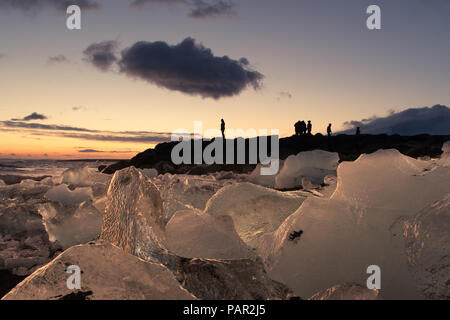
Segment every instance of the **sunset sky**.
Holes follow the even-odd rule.
[[[325,132],[328,123],[332,121],[335,131],[346,129],[343,122],[385,115],[395,111],[438,104],[450,105],[450,0],[400,0],[394,1],[336,0],[243,0],[239,1],[177,0],[140,0],[132,6],[133,0],[38,0],[34,1],[0,0],[0,158],[127,158],[167,138],[177,128],[193,129],[194,121],[202,120],[204,128],[220,128],[220,118],[225,118],[228,129],[280,129],[280,136],[290,136],[297,120],[312,120],[314,132]],[[162,67],[163,55],[149,55],[159,62],[157,77],[135,68],[149,63],[140,60],[143,52],[155,52],[155,41],[164,42],[174,57],[185,49],[180,44],[187,38],[194,39],[199,49],[192,52],[203,58],[210,52],[212,58],[198,65]],[[61,8],[61,3],[82,3],[82,30],[66,29],[66,13]],[[382,9],[382,29],[370,31],[366,27],[366,7],[377,3]],[[102,48],[115,55],[103,64],[88,59]],[[213,93],[207,80],[217,76],[214,80],[221,88]],[[146,46],[123,52],[139,41],[146,41]],[[184,76],[181,80],[172,72],[179,67]],[[209,62],[217,72],[210,75]],[[112,48],[104,48],[105,40]],[[236,68],[228,74],[226,68]]]

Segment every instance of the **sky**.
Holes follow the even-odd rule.
[[[334,131],[345,130],[345,123],[376,117],[381,117],[410,108],[450,104],[450,40],[450,0],[398,0],[394,1],[336,0],[234,0],[0,0],[0,158],[127,158],[170,138],[170,134],[178,129],[194,130],[194,121],[202,121],[204,129],[220,127],[220,118],[224,119],[229,129],[278,129],[281,136],[291,136],[296,120],[312,120],[313,132],[325,133],[328,123],[333,123]],[[68,30],[66,26],[67,15],[64,9],[68,4],[79,4],[82,9],[81,30]],[[368,30],[366,8],[373,3],[381,8],[381,30]]]

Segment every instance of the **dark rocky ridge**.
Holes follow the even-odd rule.
[[[443,143],[450,140],[450,135],[440,136],[434,136],[425,134],[414,136],[386,135],[338,135],[330,137],[318,134],[312,135],[293,136],[279,139],[279,152],[280,159],[284,160],[290,155],[294,155],[304,151],[309,151],[318,149],[338,153],[341,161],[354,161],[363,153],[372,153],[380,149],[396,149],[403,154],[415,158],[428,156],[434,158],[441,155]],[[249,139],[246,139],[246,165],[227,165],[215,164],[211,165],[199,164],[174,165],[171,160],[171,151],[178,142],[170,142],[158,144],[154,149],[149,149],[128,160],[123,160],[106,167],[98,168],[104,173],[111,174],[118,170],[131,166],[138,168],[156,168],[160,174],[171,173],[199,175],[221,171],[232,171],[238,173],[249,173],[255,168],[255,164],[248,164]],[[203,149],[212,142],[203,141]],[[270,137],[267,144],[270,155]]]

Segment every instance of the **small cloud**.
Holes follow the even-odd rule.
[[[29,115],[24,117],[25,118],[17,118],[11,120],[13,121],[25,121],[40,120],[44,120],[49,119],[45,115],[34,112],[33,113]]]
[[[113,40],[114,41],[105,41],[91,44],[83,53],[85,56],[84,60],[90,63],[101,70],[106,71],[118,60],[116,56],[116,52],[118,48],[118,42]]]
[[[50,64],[67,63],[69,62],[69,59],[65,56],[61,54],[60,55],[52,56],[48,58],[47,63]]]
[[[83,10],[88,10],[101,8],[98,2],[93,0],[0,0],[0,8],[20,10],[26,12],[35,12],[43,9],[50,8],[65,12],[67,8],[71,5],[77,5]]]
[[[105,151],[101,151],[93,149],[84,149],[82,150],[78,150],[78,153],[102,153]]]
[[[279,92],[277,97],[277,101],[279,101],[283,99],[292,99],[292,94],[290,92],[286,91],[283,91]]]
[[[87,110],[87,108],[83,106],[76,106],[72,107],[72,110],[75,111],[82,111]]]
[[[195,0],[192,5],[191,10],[189,14],[190,17],[198,19],[215,17],[224,16],[232,16],[236,15],[234,2],[221,0],[217,1],[213,1]]]
[[[7,132],[15,132],[19,134],[26,133],[33,137],[47,136],[48,137],[71,138],[80,140],[97,141],[122,142],[125,143],[157,143],[170,141],[172,133],[168,132],[127,131],[120,132],[108,131],[103,131],[84,128],[70,126],[56,125],[37,123],[32,123],[21,121],[0,121],[0,131]]]
[[[117,150],[109,151],[104,151],[92,149],[84,149],[76,151],[79,153],[107,153],[112,154],[110,153],[124,154],[128,153],[137,152],[137,151],[130,150],[122,151],[115,151]]]
[[[141,7],[145,5],[167,5],[182,4],[189,8],[189,12],[188,16],[192,18],[198,19],[211,18],[223,16],[232,16],[236,15],[235,6],[236,6],[234,2],[230,0],[134,0],[130,5],[136,7]]]
[[[169,4],[182,3],[186,3],[186,0],[134,0],[131,4],[131,6],[141,7],[148,4]]]

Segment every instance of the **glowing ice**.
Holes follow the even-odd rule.
[[[397,298],[416,298],[421,297],[407,268],[402,232],[402,219],[414,215],[422,208],[440,199],[448,194],[449,186],[449,167],[438,167],[433,170],[428,170],[429,162],[412,159],[394,150],[381,150],[369,155],[362,155],[357,161],[340,164],[338,170],[338,187],[330,199],[308,198],[296,212],[287,218],[275,232],[262,238],[258,250],[269,269],[269,273],[273,278],[286,284],[302,297],[308,297],[337,283],[352,282],[364,285],[367,278],[366,267],[374,264],[381,266],[383,295],[386,299]]]
[[[89,202],[83,202],[76,208],[64,206],[58,203],[54,204],[48,203],[40,207],[39,212],[43,218],[43,222],[49,237],[50,241],[55,242],[57,241],[64,249],[77,244],[85,243],[94,239],[100,234],[102,223],[102,214]]]
[[[450,228],[450,195],[448,195],[441,200],[425,208],[415,216],[408,219],[405,223],[405,235],[408,260],[412,268],[419,289],[425,298],[430,299],[448,299],[450,296],[450,288],[449,284],[450,278],[450,236],[449,232]]]
[[[68,265],[78,265],[83,272],[81,276],[81,292],[86,293],[86,299],[95,300],[121,300],[132,299],[142,300],[147,299],[164,300],[168,299],[177,300],[190,300],[196,298],[183,288],[168,269],[162,265],[144,261],[127,253],[113,245],[97,241],[99,242],[75,246],[70,248],[46,265],[37,270],[4,297],[3,300],[48,300],[62,298],[74,293],[68,289],[66,283],[69,276],[66,272]]]
[[[233,259],[248,258],[252,256],[251,251],[239,237],[236,232],[231,217],[227,216],[213,217],[196,210],[187,210],[185,211],[178,211],[171,219],[166,227],[167,246],[169,250],[182,257],[193,257],[213,259]]]
[[[205,211],[206,213],[216,217],[226,215],[232,217],[237,232],[244,242],[251,247],[256,247],[259,237],[265,233],[275,231],[287,216],[293,213],[301,204],[304,201],[305,197],[281,192],[249,183],[238,183],[220,189],[208,202]]]
[[[82,188],[78,188],[73,191],[70,190],[67,185],[63,184],[52,188],[45,195],[48,200],[52,201],[59,202],[64,205],[69,206],[78,205],[83,202],[93,199],[92,189],[90,187]]]
[[[280,173],[275,177],[275,186],[279,189],[289,189],[301,186],[303,177],[315,184],[319,184],[323,183],[323,178],[327,175],[334,173],[338,165],[339,158],[338,154],[320,150],[313,150],[315,151],[302,152],[294,156],[294,155],[289,156],[285,161]]]

